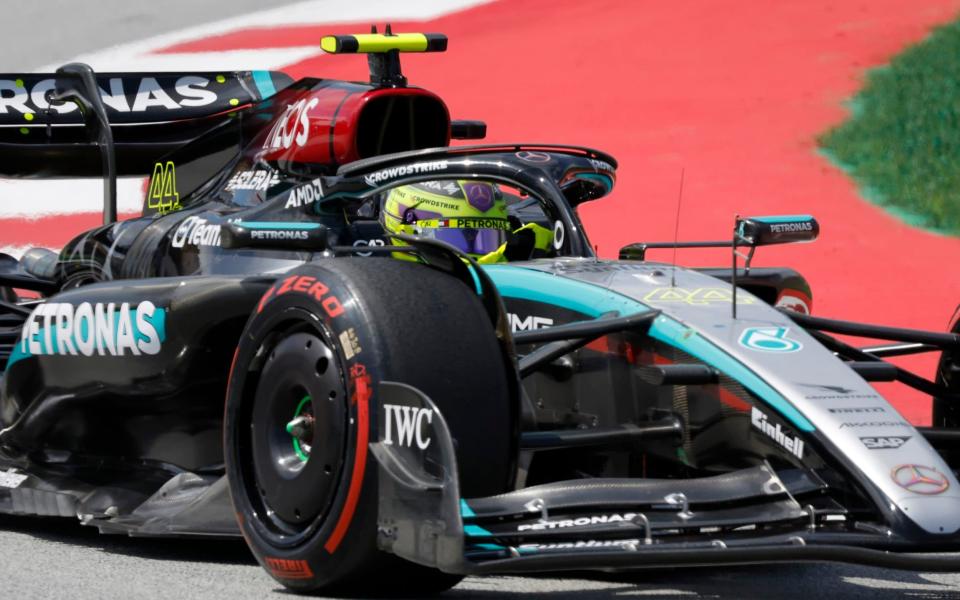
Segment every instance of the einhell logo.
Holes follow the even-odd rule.
[[[789,435],[784,432],[779,424],[774,425],[769,422],[766,415],[755,407],[751,408],[751,417],[752,425],[796,457],[802,459],[805,443],[799,436],[795,437]]]

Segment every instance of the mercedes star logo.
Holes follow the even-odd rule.
[[[946,476],[933,468],[919,465],[905,464],[895,468],[891,473],[894,482],[901,487],[915,493],[927,495],[933,495],[941,493],[947,490],[949,486],[949,481]]]

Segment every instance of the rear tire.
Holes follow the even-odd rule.
[[[366,445],[377,438],[379,413],[377,382],[385,379],[416,386],[434,401],[445,417],[456,443],[461,490],[465,497],[493,495],[508,490],[513,478],[514,414],[506,372],[493,328],[474,292],[462,282],[423,265],[378,258],[344,258],[304,266],[282,277],[265,295],[244,330],[231,371],[225,417],[225,455],[230,487],[241,530],[258,561],[282,584],[301,593],[322,590],[351,594],[426,595],[455,586],[461,577],[407,562],[377,549],[378,468]]]

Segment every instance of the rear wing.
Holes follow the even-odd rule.
[[[118,175],[149,174],[157,159],[231,118],[234,113],[273,95],[293,82],[292,78],[281,72],[257,71],[225,72],[173,72],[97,73],[95,78],[114,140]],[[12,177],[103,176],[100,153],[87,134],[80,108],[73,101],[59,104],[51,102],[58,78],[57,74],[0,74],[0,176]]]

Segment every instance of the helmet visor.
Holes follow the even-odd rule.
[[[496,251],[501,245],[507,241],[507,235],[510,229],[509,220],[500,218],[466,217],[457,218],[420,219],[412,223],[418,236],[428,237],[448,243],[468,254],[483,255]]]

